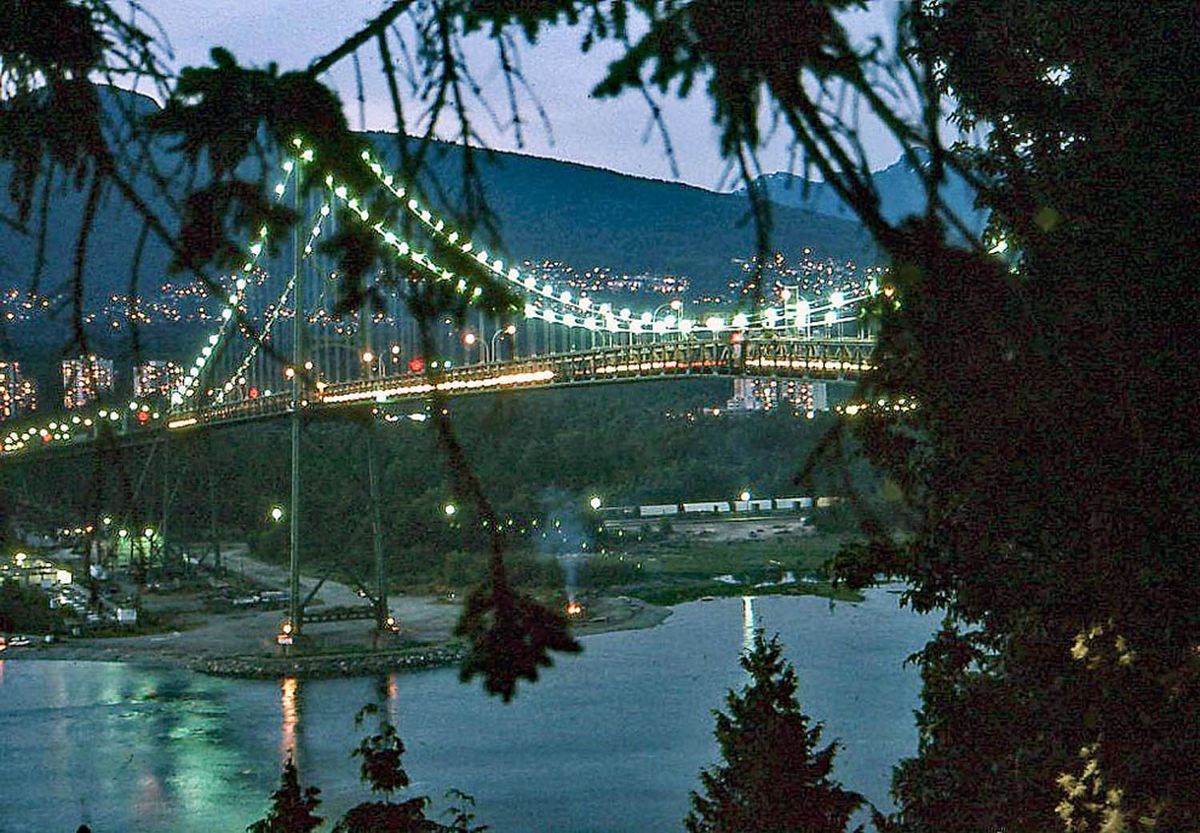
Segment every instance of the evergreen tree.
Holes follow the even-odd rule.
[[[684,821],[689,833],[788,833],[840,833],[846,829],[852,813],[863,804],[863,798],[830,779],[837,742],[820,747],[822,724],[811,725],[796,699],[797,678],[793,666],[784,660],[777,635],[768,642],[761,631],[757,631],[752,648],[742,655],[739,662],[752,679],[739,694],[731,690],[726,698],[728,713],[716,712],[716,735],[725,763],[700,772],[704,794],[691,793],[692,810]]]
[[[292,758],[289,758],[284,766],[279,789],[272,794],[272,806],[266,817],[248,826],[247,833],[309,833],[322,824],[324,818],[314,815],[314,811],[321,802],[317,797],[320,791],[317,787],[309,787],[302,790],[299,783],[297,769]]]

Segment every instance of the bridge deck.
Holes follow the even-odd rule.
[[[301,406],[312,414],[376,402],[387,403],[424,400],[435,389],[448,396],[647,380],[717,376],[743,376],[829,380],[851,379],[870,369],[875,342],[868,339],[811,339],[791,337],[747,338],[740,342],[696,338],[624,345],[457,367],[429,377],[420,373],[370,376],[351,381],[308,388]],[[281,417],[292,412],[291,392],[228,400],[221,405],[168,413],[165,418],[144,425],[123,415],[119,422],[99,422],[87,429],[62,426],[62,437],[0,455],[0,459],[90,443],[103,434],[127,442],[156,439],[164,433]]]

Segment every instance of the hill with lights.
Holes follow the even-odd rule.
[[[88,239],[82,279],[83,318],[73,319],[74,267],[86,196],[71,176],[61,173],[34,202],[31,220],[45,216],[45,237],[0,222],[0,358],[17,358],[53,378],[59,354],[77,351],[76,325],[82,325],[89,347],[122,361],[136,348],[143,355],[175,356],[189,351],[217,308],[184,276],[169,275],[167,250],[152,235],[144,236],[141,219],[117,193],[102,193],[96,224]],[[583,270],[601,268],[614,275],[670,275],[687,277],[691,295],[726,292],[730,282],[743,279],[741,262],[755,251],[754,232],[745,197],[669,182],[635,177],[583,165],[511,153],[480,153],[476,161],[496,229],[488,247],[509,262],[552,261]],[[807,249],[832,258],[870,262],[873,250],[864,231],[855,223],[802,209],[780,208],[774,215],[772,246],[790,256]],[[428,180],[421,183],[431,207],[456,218],[463,149],[455,145],[438,143],[428,155]],[[142,114],[155,111],[159,105],[142,95],[103,87],[103,101],[110,111]],[[147,174],[135,183],[159,217],[173,215]],[[160,142],[149,149],[160,172],[176,170],[180,160],[167,142]],[[0,217],[13,218],[17,213],[9,194],[10,170],[0,165]],[[381,159],[395,159],[395,134],[371,133]],[[130,310],[136,310],[137,338],[130,327]]]

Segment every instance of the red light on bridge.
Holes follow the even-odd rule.
[[[412,359],[408,363],[408,367],[411,372],[415,373],[419,373],[424,370],[425,366],[423,359],[417,357]]]
[[[252,399],[258,398],[259,394],[259,390],[255,387],[251,387],[248,392],[248,397]]]
[[[745,334],[742,332],[736,332],[731,335],[731,343],[737,344],[744,342]]]
[[[150,418],[150,414],[144,411],[139,411],[137,414],[137,419],[139,423],[144,424],[148,422]]]

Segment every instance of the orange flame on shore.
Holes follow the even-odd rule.
[[[581,604],[575,601],[571,601],[566,606],[565,611],[567,616],[573,618],[581,616],[583,611],[583,608]]]

